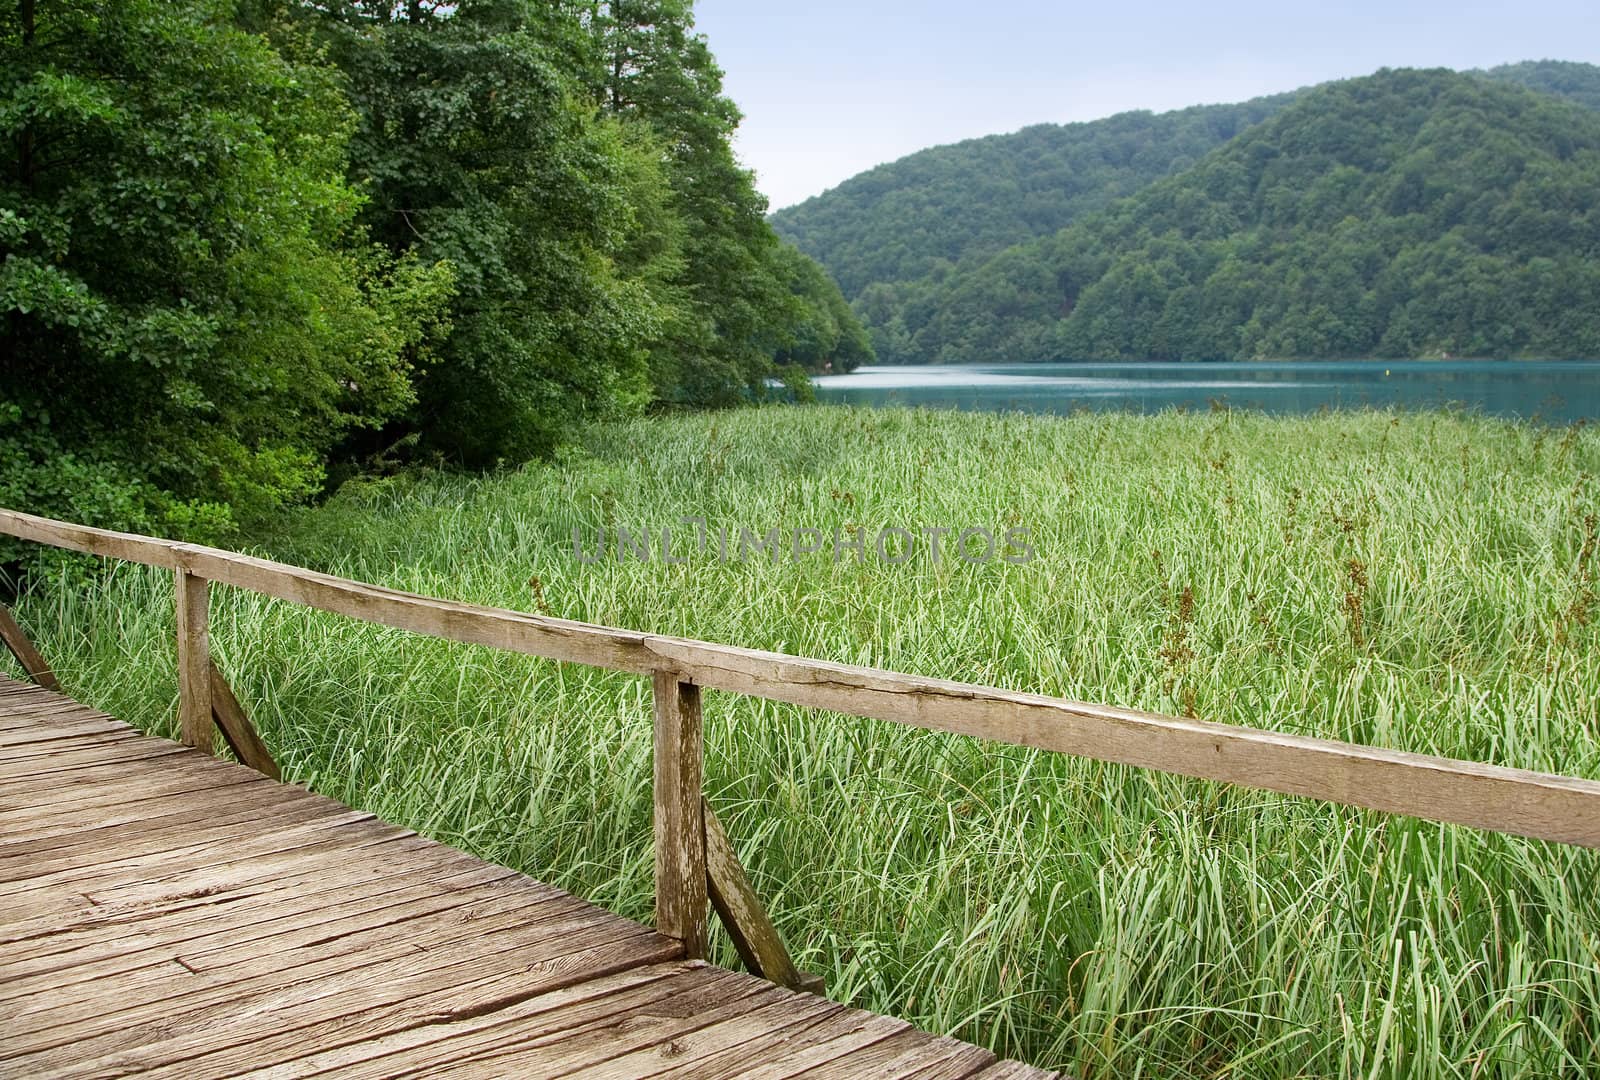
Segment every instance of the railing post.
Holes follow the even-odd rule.
[[[702,809],[703,747],[700,687],[680,680],[676,672],[656,670],[653,677],[654,705],[654,830],[656,902],[656,927],[659,933],[682,941],[687,958],[704,958],[707,944],[707,895],[705,829]]]
[[[177,653],[179,696],[179,721],[181,742],[209,754],[214,754],[214,733],[212,681],[208,629],[208,581],[180,566],[176,569]]]

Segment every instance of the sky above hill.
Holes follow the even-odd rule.
[[[1545,57],[1600,64],[1600,4],[1593,0],[1435,0],[1370,0],[1312,5],[1244,0],[1095,3],[1025,0],[993,6],[944,0],[808,0],[797,4],[763,0],[697,0],[695,18],[726,74],[725,89],[746,114],[735,148],[775,210],[804,200],[865,169],[925,147],[1042,123],[1092,120],[1130,109],[1168,110],[1193,104],[1237,101],[1331,79],[1363,75],[1385,66],[1472,68]]]

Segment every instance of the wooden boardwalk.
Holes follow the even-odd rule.
[[[969,1045],[681,956],[681,944],[559,891],[329,800],[133,729],[56,693],[0,676],[0,1075],[200,1077],[225,1075],[738,1077],[847,1076],[942,1078],[1046,1077]]]

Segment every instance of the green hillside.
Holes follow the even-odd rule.
[[[1565,61],[1543,60],[1503,65],[1481,72],[1473,72],[1495,80],[1511,83],[1541,92],[1563,97],[1590,108],[1600,109],[1600,67],[1590,64]]]
[[[1163,114],[1135,111],[1088,123],[1035,125],[1011,134],[991,136],[924,150],[852,177],[829,192],[773,214],[770,219],[779,234],[822,263],[852,301],[873,284],[914,280],[945,272],[964,256],[986,257],[1019,242],[1056,231],[1081,216],[1192,164],[1217,146],[1282,108],[1294,96],[1286,94],[1235,105],[1200,106]]]
[[[1033,126],[1022,131],[926,150],[856,176],[828,193],[773,215],[776,230],[827,267],[870,329],[879,361],[894,363],[965,359],[1041,359],[1057,355],[1064,342],[1096,348],[1092,355],[1131,355],[1124,347],[1110,348],[1103,335],[1044,334],[1067,315],[1065,291],[1057,292],[1040,242],[1075,222],[1108,210],[1116,201],[1193,168],[1208,154],[1324,86],[1235,105],[1201,106],[1167,114],[1129,113],[1086,124]],[[1467,73],[1457,78],[1521,86],[1592,108],[1600,108],[1600,66],[1544,59]],[[1558,326],[1542,336],[1515,332],[1463,332],[1461,327],[1420,348],[1454,352],[1442,342],[1518,347],[1563,355],[1588,348]],[[1242,323],[1221,336],[1234,349],[1250,342],[1291,356],[1302,327],[1281,327],[1282,333],[1246,334]],[[1215,355],[1216,333],[1202,348],[1189,341],[1177,354]],[[1340,125],[1335,106],[1318,110],[1319,121]],[[1516,223],[1503,223],[1504,240],[1515,243]],[[1414,335],[1401,333],[1390,344],[1401,351]],[[1383,339],[1357,334],[1377,352]],[[1424,159],[1412,161],[1413,172],[1430,168]],[[1303,222],[1313,232],[1331,223]],[[1017,320],[1032,325],[1018,333]],[[1269,306],[1260,318],[1274,318]]]
[[[1017,247],[953,277],[913,311],[904,329],[920,356],[943,362],[1010,359],[1216,359],[1267,356],[1600,355],[1600,277],[1593,260],[1600,247],[1600,115],[1553,97],[1454,72],[1401,70],[1314,88],[1277,117],[1238,137],[1193,168],[1048,238]]]

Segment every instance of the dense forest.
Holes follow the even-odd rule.
[[[216,539],[347,474],[421,460],[476,467],[550,452],[583,420],[673,405],[719,405],[761,396],[771,376],[852,367],[871,355],[864,331],[825,272],[772,233],[763,200],[729,146],[740,118],[686,0],[118,0],[21,0],[0,11],[0,305],[0,504],[99,523]]]
[[[1574,267],[1589,253],[1593,174],[1585,156],[1594,119],[1552,97],[1591,107],[1600,101],[1600,67],[1545,61],[1464,74],[1391,72],[1234,106],[1206,106],[1158,116],[1134,112],[1087,124],[1045,127],[928,150],[855,177],[831,192],[774,215],[775,227],[831,269],[870,329],[881,362],[924,362],[1073,359],[1209,359],[1266,356],[1596,355],[1592,330],[1565,306],[1589,278]],[[1388,191],[1422,184],[1430,213],[1399,205]],[[1268,188],[1227,186],[1223,178],[1248,153],[1245,176]],[[1374,157],[1357,145],[1351,130],[1385,148]],[[1516,268],[1517,258],[1553,260]]]
[[[850,300],[892,284],[942,276],[963,259],[989,257],[1014,244],[1048,234],[1159,179],[1192,166],[1208,152],[1281,109],[1294,95],[1286,94],[1235,105],[1200,106],[1157,115],[1135,110],[1101,120],[1067,125],[1038,124],[1019,131],[930,148],[856,175],[823,195],[772,214],[777,232],[826,265]]]

